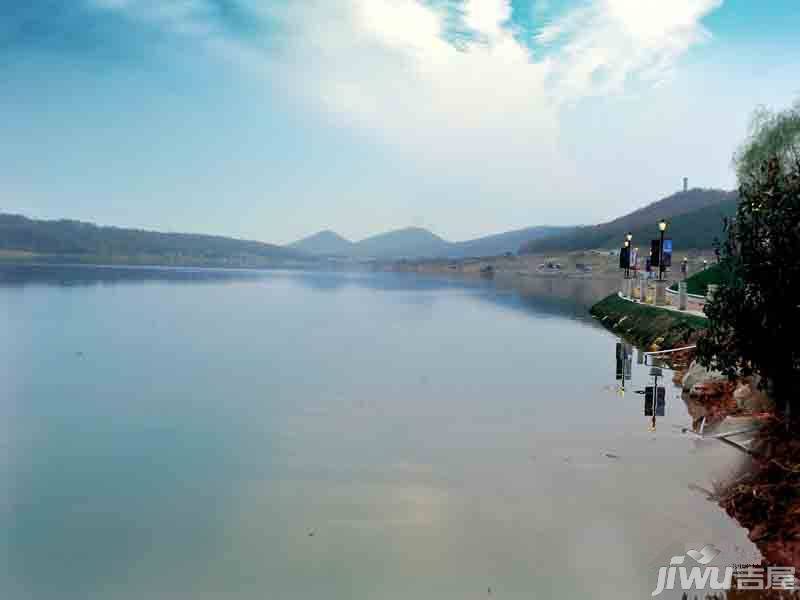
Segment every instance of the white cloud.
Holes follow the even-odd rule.
[[[239,0],[241,7],[279,26],[280,52],[262,51],[263,46],[228,33],[220,25],[214,0],[90,0],[97,6],[120,11],[182,35],[197,35],[210,50],[262,76],[303,103],[298,110],[314,109],[337,123],[362,130],[444,177],[465,177],[483,189],[483,197],[551,197],[557,189],[561,197],[573,198],[591,189],[560,145],[561,120],[564,109],[587,97],[622,93],[638,87],[651,87],[667,80],[685,52],[710,36],[700,21],[723,0],[589,0],[547,22],[527,45],[514,27],[510,0],[468,0],[443,6],[420,0],[308,0],[278,4],[255,0]],[[453,43],[451,28],[455,4],[459,31],[473,33]],[[538,1],[535,14],[548,9],[548,2]]]
[[[518,43],[504,23],[510,17],[510,8],[506,0],[471,0],[464,7],[464,24],[480,35],[456,48],[447,38],[444,13],[414,0],[351,0],[333,7],[314,3],[314,7],[285,15],[291,20],[290,29],[297,32],[289,54],[294,58],[302,88],[319,101],[323,109],[427,160],[484,159],[488,151],[497,158],[526,149],[530,155],[549,152],[557,136],[555,108],[546,85],[549,65],[532,61],[529,49]]]
[[[669,76],[677,61],[695,44],[709,37],[700,20],[721,4],[721,0],[595,0],[561,15],[540,30],[532,50],[512,34],[510,0],[465,0],[462,6],[463,25],[476,35],[457,47],[447,40],[444,11],[417,0],[348,0],[336,3],[312,1],[284,14],[296,35],[291,42],[291,54],[302,59],[303,88],[315,94],[325,108],[357,121],[381,134],[436,144],[431,138],[446,138],[458,132],[482,132],[482,136],[527,138],[529,146],[541,145],[543,136],[555,135],[560,106],[587,96],[625,91],[625,85],[655,84]]]
[[[358,0],[353,2],[351,8],[352,12],[350,27],[357,33],[363,33],[371,36],[379,43],[388,47],[396,48],[414,53],[428,53],[440,50],[444,43],[442,39],[442,25],[439,15],[421,4],[404,0]]]
[[[490,40],[507,35],[507,31],[502,27],[511,19],[511,5],[507,0],[466,0],[464,8],[464,20],[466,25],[477,32],[484,35]]]
[[[718,0],[592,0],[560,15],[539,30],[532,49],[513,35],[511,0],[464,0],[459,9],[464,27],[475,35],[457,47],[447,39],[445,9],[420,0],[311,0],[278,8],[255,0],[239,0],[244,9],[280,24],[287,33],[287,46],[277,59],[220,28],[218,4],[213,0],[88,0],[93,7],[118,11],[179,34],[202,37],[214,48],[272,77],[276,69],[290,78],[284,83],[311,96],[321,107],[392,137],[434,138],[465,132],[528,136],[534,131],[548,135],[556,133],[559,107],[587,96],[625,91],[625,85],[655,84],[668,77],[676,62],[691,46],[709,37],[700,20],[722,3]],[[541,144],[541,136],[532,136],[527,144]]]
[[[623,91],[625,85],[631,80],[656,84],[669,77],[677,61],[694,45],[707,39],[711,34],[702,26],[701,19],[722,4],[722,0],[600,0],[574,9],[546,26],[539,32],[538,41],[555,47],[550,55],[557,77],[554,83],[560,99],[568,102],[586,95],[603,94]]]

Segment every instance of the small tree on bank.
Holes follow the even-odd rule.
[[[720,246],[721,264],[727,281],[705,308],[710,324],[707,333],[698,343],[698,358],[703,366],[717,368],[730,377],[740,374],[758,374],[776,402],[778,410],[785,411],[794,404],[798,413],[800,392],[800,104],[792,109],[775,115],[758,114],[754,123],[754,133],[735,159],[739,181],[739,203],[735,219],[726,224],[727,239]]]

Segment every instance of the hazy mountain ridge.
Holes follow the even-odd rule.
[[[257,262],[301,259],[309,257],[295,250],[268,243],[202,234],[170,233],[98,225],[86,222],[70,220],[37,220],[18,215],[0,213],[0,250],[29,252],[34,254],[85,257],[95,257],[99,259],[129,258],[140,256],[155,257],[173,261],[202,262],[218,262],[233,259],[248,264],[248,259]]]
[[[324,230],[287,245],[287,247],[309,254],[317,255],[340,256],[349,256],[353,251],[355,244],[351,241],[330,230]]]
[[[678,192],[602,224],[582,226],[539,226],[510,231],[460,242],[450,242],[425,229],[412,227],[378,234],[357,242],[350,241],[331,231],[323,231],[293,243],[288,247],[315,255],[333,255],[354,258],[398,259],[487,257],[511,253],[541,253],[619,247],[628,231],[634,234],[635,246],[646,247],[651,239],[658,236],[657,223],[662,217],[671,223],[669,234],[678,248],[713,248],[714,241],[722,236],[723,218],[735,215],[737,200],[736,191],[695,188]]]
[[[360,241],[355,244],[356,255],[363,257],[370,257],[384,259],[430,257],[445,256],[449,246],[448,242],[426,229],[417,227],[409,227],[374,235]]]
[[[515,230],[460,242],[451,242],[423,228],[412,227],[386,232],[353,242],[328,229],[285,246],[204,234],[168,233],[97,225],[73,220],[37,220],[18,215],[0,213],[0,251],[25,252],[40,256],[71,258],[93,262],[146,262],[158,264],[197,264],[245,266],[268,266],[285,261],[312,261],[321,256],[335,256],[360,259],[396,260],[400,259],[488,257],[511,253],[545,253],[620,247],[628,230],[634,234],[634,247],[647,248],[650,239],[658,237],[657,222],[663,217],[671,223],[668,235],[673,239],[676,249],[709,249],[723,234],[723,218],[734,216],[738,200],[736,192],[712,189],[693,189],[686,192],[679,192],[603,224],[591,226],[563,227],[538,226]]]
[[[573,229],[567,226],[534,226],[487,236],[471,240],[454,243],[463,256],[495,256],[511,252],[516,253],[528,242],[556,235]]]
[[[396,259],[405,258],[462,258],[474,256],[497,256],[509,252],[516,253],[525,242],[571,229],[566,227],[536,226],[491,235],[461,242],[450,242],[424,228],[412,227],[394,230],[371,236],[360,241],[353,242],[329,230],[322,231],[293,243],[288,247],[311,254],[345,256],[356,258]]]
[[[576,227],[562,234],[528,242],[522,249],[522,253],[539,253],[620,247],[627,232],[633,233],[635,247],[647,247],[650,240],[658,237],[657,222],[663,218],[671,224],[667,236],[672,238],[677,248],[713,248],[714,240],[723,234],[723,218],[735,214],[738,196],[735,191],[696,188],[683,192],[678,192],[627,214],[602,224]]]

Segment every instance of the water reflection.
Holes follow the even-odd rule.
[[[22,287],[36,285],[44,286],[79,287],[122,284],[138,284],[148,282],[194,284],[249,280],[261,277],[263,272],[251,269],[228,269],[192,267],[148,267],[113,265],[30,265],[0,264],[0,287]]]
[[[612,376],[616,338],[578,312],[595,292],[571,281],[473,282],[412,275],[209,271],[219,285],[171,285],[184,271],[149,270],[140,285],[105,285],[107,270],[90,285],[0,286],[10,344],[0,345],[0,374],[8,400],[0,403],[6,459],[0,466],[0,498],[7,498],[0,520],[15,555],[0,557],[0,586],[9,598],[44,600],[234,599],[345,600],[356,598],[458,600],[486,595],[505,599],[649,597],[658,567],[689,546],[711,541],[730,550],[747,542],[744,532],[707,500],[685,492],[689,483],[708,487],[708,460],[730,449],[713,445],[699,461],[691,446],[661,426],[658,436],[645,432],[638,394],[605,400],[598,392]],[[629,390],[649,385],[648,367],[631,360]],[[666,420],[686,425],[684,405],[671,401]],[[80,268],[75,277],[85,282],[95,270]],[[152,274],[168,277],[169,286],[151,283]]]
[[[510,292],[515,295],[519,303],[538,313],[568,318],[585,322],[594,321],[588,313],[588,308],[617,289],[618,283],[615,279],[559,277],[551,276],[528,276],[522,277],[499,273],[494,277],[494,288],[499,291]],[[496,301],[503,301],[502,294],[494,294]]]
[[[406,303],[429,303],[438,291],[461,290],[496,305],[541,316],[565,317],[587,323],[596,324],[587,312],[589,307],[615,290],[617,286],[616,280],[560,277],[523,277],[501,273],[491,279],[446,275],[422,275],[414,273],[374,272],[363,270],[344,271],[264,269],[108,265],[0,264],[0,288],[26,287],[30,286],[81,287],[129,285],[152,283],[168,285],[270,284],[286,282],[317,292],[337,293],[356,288],[385,292],[408,292]]]
[[[615,378],[617,390],[622,397],[631,386],[633,378],[634,353],[636,354],[637,380],[645,383],[644,387],[632,390],[637,394],[643,396],[643,413],[645,417],[649,417],[647,427],[649,432],[655,432],[657,428],[657,417],[666,417],[666,404],[667,390],[664,384],[665,378],[664,369],[669,366],[655,355],[634,348],[632,344],[623,340],[618,340],[615,345]]]
[[[659,378],[663,377],[663,370],[659,367],[651,367],[650,374],[653,378],[653,386],[647,386],[644,390],[644,414],[651,417],[650,431],[656,431],[656,417],[665,417],[666,394],[666,390],[664,386],[658,384]]]
[[[632,376],[632,363],[633,345],[626,342],[617,342],[616,347],[616,380],[620,382],[620,389],[624,394],[625,388],[625,382],[631,380]]]
[[[151,282],[184,284],[197,283],[217,284],[224,283],[287,281],[315,291],[336,292],[352,287],[358,287],[383,291],[434,291],[461,286],[484,288],[491,284],[483,279],[478,281],[441,277],[423,277],[406,273],[377,273],[361,270],[344,271],[230,268],[104,265],[0,264],[0,287],[16,287],[32,285],[64,286],[71,287],[112,285],[119,284],[137,284]]]

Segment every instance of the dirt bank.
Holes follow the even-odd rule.
[[[694,361],[693,350],[671,355],[672,367],[676,369],[675,383],[683,386],[683,395],[693,419],[691,430],[708,436],[716,431],[737,429],[743,423],[760,424],[761,428],[747,448],[748,459],[742,469],[728,481],[718,482],[715,498],[726,512],[749,531],[749,537],[763,554],[765,566],[793,566],[800,574],[800,435],[800,423],[787,424],[774,415],[771,401],[758,387],[758,380],[750,377],[730,381],[720,374],[704,369]],[[693,344],[701,335],[707,324],[706,319],[629,302],[614,294],[594,305],[589,311],[608,328],[642,347],[665,349]]]
[[[720,493],[718,499],[721,506],[744,527],[748,529],[750,538],[757,546],[769,565],[795,567],[800,574],[800,441],[795,434],[796,428],[787,429],[786,423],[771,417],[765,423],[752,447],[753,457],[736,479],[727,483]]]
[[[758,389],[758,380],[747,376],[731,382],[718,373],[707,371],[695,363],[690,356],[684,359],[689,366],[676,373],[676,383],[682,383],[684,400],[693,419],[692,430],[708,436],[720,431],[747,428],[754,425],[760,428],[743,450],[749,456],[741,469],[728,480],[717,482],[715,499],[727,513],[748,530],[748,536],[756,545],[764,558],[764,566],[794,567],[800,574],[800,439],[797,434],[800,423],[788,423],[773,414],[774,406],[764,392]],[[767,598],[787,596],[760,596]]]

